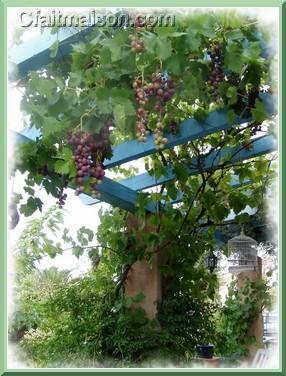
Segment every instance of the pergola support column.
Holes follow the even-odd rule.
[[[264,331],[262,311],[255,319],[248,332],[247,336],[254,336],[256,339],[256,343],[248,345],[248,350],[249,352],[248,357],[250,361],[253,359],[256,353],[259,348],[263,348],[263,335]],[[262,259],[259,257],[257,257],[257,266],[255,271],[249,271],[240,273],[237,277],[238,287],[240,289],[244,287],[246,283],[247,279],[253,282],[259,280],[261,280],[262,276]]]
[[[155,253],[153,253],[151,263],[144,260],[136,261],[129,270],[125,284],[125,295],[133,297],[140,293],[143,293],[145,297],[143,301],[133,304],[134,309],[139,307],[143,309],[149,319],[154,319],[157,314],[157,305],[162,299],[162,277],[159,269],[160,261],[160,251]],[[141,225],[140,220],[131,214],[128,216],[127,227],[127,232],[130,233],[132,228],[138,229],[139,225]],[[143,232],[151,232],[156,230],[155,226],[149,224],[148,219],[142,231]],[[149,214],[147,220],[151,215],[158,215],[156,214]]]

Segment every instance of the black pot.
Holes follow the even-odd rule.
[[[202,358],[206,358],[209,359],[213,357],[214,347],[215,346],[211,344],[203,345],[204,344],[200,345],[200,344],[196,346],[197,351],[198,355]]]

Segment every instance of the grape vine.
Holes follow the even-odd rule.
[[[260,125],[268,117],[260,98],[263,85],[268,84],[270,93],[275,91],[276,82],[272,80],[269,72],[270,60],[263,55],[263,48],[268,34],[248,17],[234,14],[225,22],[226,15],[222,12],[187,17],[180,15],[176,20],[176,24],[167,28],[152,25],[139,19],[135,20],[134,26],[102,27],[100,34],[96,28],[79,43],[74,43],[72,53],[64,59],[55,61],[39,70],[30,72],[26,80],[19,80],[19,86],[23,92],[22,109],[41,135],[36,142],[36,148],[23,146],[15,167],[23,171],[30,170],[30,185],[40,184],[57,199],[59,205],[63,206],[66,199],[65,186],[76,187],[76,194],[86,193],[95,198],[99,196],[98,186],[103,180],[105,173],[104,159],[112,157],[112,146],[134,138],[143,143],[152,138],[156,149],[164,152],[171,163],[175,154],[167,151],[168,135],[178,135],[181,122],[191,117],[200,121],[205,119],[209,112],[224,107],[231,122],[237,116],[253,117],[249,132],[236,142],[251,148],[250,138],[261,131]],[[40,207],[39,201],[30,196],[30,210],[22,209],[27,214]],[[220,133],[212,135],[210,147],[221,146]],[[182,155],[186,156],[186,144],[178,147],[177,163]],[[234,142],[227,138],[224,146],[229,146]],[[84,116],[85,121],[78,127],[79,121]],[[150,156],[150,164],[155,163]],[[206,147],[209,141],[205,138]]]

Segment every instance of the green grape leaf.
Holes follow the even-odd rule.
[[[171,41],[166,38],[160,37],[162,38],[157,38],[156,43],[156,52],[159,59],[164,60],[171,56],[172,52],[172,46]]]
[[[227,39],[230,40],[240,40],[244,38],[244,34],[238,29],[234,29],[236,30],[232,30],[227,33]]]
[[[113,109],[114,120],[116,125],[121,132],[124,131],[126,122],[126,116],[124,108],[121,104],[116,104]]]
[[[42,210],[42,208],[43,202],[38,198],[30,196],[28,199],[26,204],[22,204],[20,207],[20,213],[24,214],[24,216],[28,216],[32,215],[38,208],[41,212]]]
[[[183,69],[183,64],[179,55],[175,54],[173,56],[169,57],[166,61],[166,66],[168,71],[176,75],[180,75],[182,73]]]
[[[42,131],[43,137],[48,137],[51,135],[62,131],[61,123],[59,121],[52,117],[45,117],[43,123],[42,127]]]
[[[241,73],[242,69],[244,65],[244,61],[242,59],[242,52],[241,48],[237,43],[233,42],[228,42],[226,49],[226,51],[224,61],[224,65],[229,69],[237,73]]]
[[[104,114],[111,114],[113,110],[112,105],[112,99],[110,95],[110,91],[106,88],[98,88],[97,90],[96,88],[95,95],[96,101],[99,113]]]
[[[237,88],[234,86],[230,86],[227,91],[226,94],[227,98],[229,99],[228,103],[230,104],[228,105],[235,104],[237,101]]]
[[[119,31],[112,39],[110,38],[105,39],[101,41],[101,43],[104,47],[109,49],[111,53],[111,58],[112,62],[116,62],[121,59],[122,59],[123,53],[122,55],[123,48],[127,42],[128,37],[128,33],[125,31]]]
[[[210,209],[211,216],[216,222],[220,222],[224,219],[226,218],[229,213],[229,209],[222,204],[215,204],[211,210]]]
[[[266,118],[267,120],[268,115],[265,109],[264,103],[258,100],[260,99],[256,99],[255,104],[255,108],[254,108],[251,110],[253,117],[254,120],[258,122],[263,122]]]
[[[68,161],[58,160],[55,162],[54,169],[55,167],[55,172],[62,175],[68,175],[70,171],[70,162]]]
[[[153,55],[156,47],[156,41],[157,39],[155,34],[149,32],[145,32],[144,34],[143,32],[144,47],[146,51],[152,53]]]
[[[72,248],[72,253],[75,257],[80,258],[78,257],[82,256],[83,252],[84,252],[84,248],[80,247],[81,246],[77,246]]]
[[[83,226],[77,232],[77,239],[81,244],[82,246],[86,246],[87,244],[93,240],[94,235],[93,231]]]
[[[66,161],[70,161],[72,158],[73,154],[71,149],[67,147],[64,147],[62,150],[58,151],[57,155],[53,158],[62,159]]]
[[[178,192],[176,186],[175,187],[174,183],[171,183],[166,186],[167,190],[167,194],[169,195],[171,199],[175,200],[177,198]]]
[[[248,197],[244,194],[239,192],[233,192],[229,194],[229,203],[232,209],[234,210],[235,214],[237,214],[241,212],[246,206],[248,201]]]

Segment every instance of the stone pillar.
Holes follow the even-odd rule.
[[[146,316],[150,319],[154,319],[157,314],[157,303],[162,301],[162,281],[159,269],[160,260],[160,256],[159,252],[153,254],[151,263],[147,263],[145,260],[136,261],[132,266],[128,273],[125,285],[125,294],[132,297],[142,292],[145,296],[145,299],[141,302],[133,305],[134,308],[141,307],[146,312]],[[131,215],[129,215],[127,223],[127,232],[131,232],[131,228],[138,228],[139,222],[137,218]],[[157,228],[147,223],[142,231],[152,232]]]
[[[249,336],[256,336],[256,343],[248,346],[249,358],[250,362],[254,357],[256,352],[258,348],[263,348],[263,334],[264,330],[263,319],[262,313],[257,316],[257,317],[251,326],[248,333]],[[255,281],[262,278],[262,260],[259,256],[257,259],[257,266],[256,271],[242,272],[237,277],[238,284],[238,288],[242,288],[245,284],[247,277],[251,281]]]

